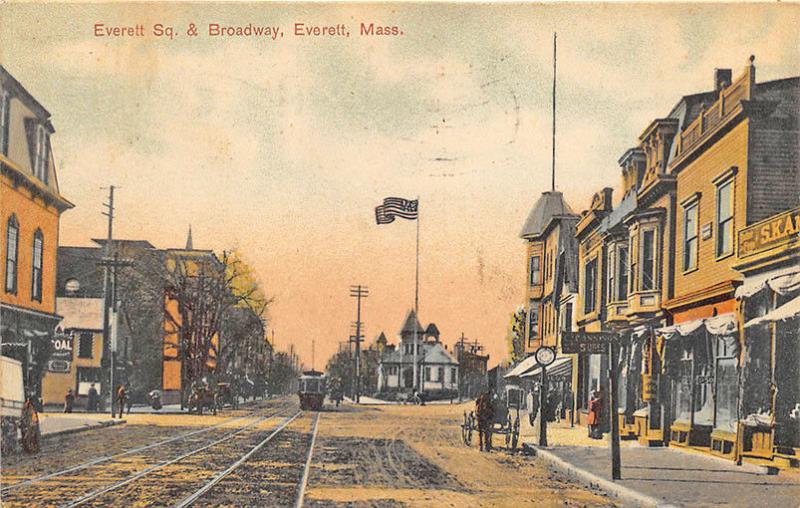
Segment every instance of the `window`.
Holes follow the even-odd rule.
[[[607,268],[607,301],[612,302],[616,300],[615,285],[616,280],[615,259],[615,248],[612,246],[608,253]]]
[[[617,267],[618,271],[617,296],[617,301],[623,301],[627,299],[628,287],[628,247],[625,245],[619,245],[617,253]]]
[[[32,268],[31,291],[31,299],[41,302],[42,300],[42,281],[43,249],[43,237],[41,231],[37,230],[34,235],[32,254]]]
[[[683,270],[686,271],[697,268],[698,242],[698,206],[696,202],[684,208],[684,223],[683,234],[684,238],[683,247]]]
[[[18,250],[19,230],[19,224],[14,214],[8,220],[7,224],[6,239],[6,259],[5,282],[5,291],[8,293],[16,293],[17,287]]]
[[[453,367],[451,369],[451,382],[453,383],[457,382],[457,368]]]
[[[79,337],[78,350],[78,358],[91,359],[93,356],[93,337],[92,333],[88,332],[82,332]]]
[[[595,258],[586,263],[584,270],[584,314],[588,314],[594,311],[596,307],[597,264],[597,258]]]
[[[34,168],[34,176],[46,184],[47,182],[47,173],[49,158],[49,133],[44,125],[39,125],[37,131],[36,152],[36,156]]]
[[[641,290],[646,291],[655,289],[655,231],[651,229],[642,231],[641,244]]]
[[[534,301],[530,302],[528,326],[529,334],[529,344],[532,344],[534,340],[538,337],[539,313],[539,309],[537,303]]]
[[[733,253],[733,178],[717,185],[717,211],[716,215],[717,229],[716,256],[718,257]]]
[[[572,303],[567,303],[562,314],[562,331],[571,331],[572,327]]]
[[[431,381],[431,367],[426,367],[425,370],[425,381]]]
[[[10,104],[10,95],[8,91],[0,89],[0,153],[8,156],[9,134]]]
[[[530,285],[533,286],[541,283],[540,262],[540,256],[532,256],[530,259],[530,268],[529,266],[530,274]]]
[[[444,367],[438,367],[438,369],[437,376],[438,374],[437,380],[441,382],[444,382],[445,380]]]

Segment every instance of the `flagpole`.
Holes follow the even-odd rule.
[[[416,262],[415,285],[415,320],[419,322],[419,256],[420,234],[420,219],[419,196],[417,196],[417,212],[416,245]],[[418,362],[418,329],[416,321],[413,325],[415,329],[415,335],[413,355],[414,369],[413,368],[414,380],[414,388],[419,391]]]

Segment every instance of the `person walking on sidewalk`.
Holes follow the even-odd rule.
[[[588,413],[588,418],[587,422],[589,427],[589,437],[595,439],[602,439],[602,432],[600,429],[602,418],[602,401],[599,391],[593,391],[592,396],[589,402]]]
[[[88,391],[87,396],[87,408],[89,412],[96,412],[98,408],[98,403],[99,395],[94,383],[92,383]]]
[[[480,450],[489,452],[492,448],[492,429],[495,414],[494,409],[492,391],[487,391],[478,397],[476,401],[476,415],[478,420],[479,442]]]
[[[119,410],[119,418],[122,419],[126,401],[127,395],[126,389],[124,385],[119,385],[116,396],[117,402],[117,406]]]
[[[21,414],[20,426],[22,441],[22,446],[25,452],[31,454],[40,452],[40,447],[39,443],[40,435],[39,417],[33,401],[35,396],[29,395],[24,403]]]
[[[65,396],[64,413],[73,413],[73,408],[75,397],[72,389],[68,389],[68,390]]]

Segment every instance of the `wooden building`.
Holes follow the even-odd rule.
[[[56,336],[56,328],[61,318],[57,313],[56,290],[56,268],[60,215],[74,206],[60,194],[51,140],[54,130],[49,113],[4,67],[0,65],[0,228],[0,251],[3,261],[1,270],[3,287],[0,291],[0,338],[2,355],[22,361],[25,391],[38,397],[42,395],[42,376],[51,371],[53,380],[70,368],[67,362],[49,363],[51,347],[61,354],[68,354],[66,338]]]

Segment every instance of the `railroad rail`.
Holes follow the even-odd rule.
[[[30,484],[38,483],[67,474],[77,472],[99,464],[105,463],[122,457],[136,454],[151,449],[172,443],[185,440],[193,436],[209,432],[220,427],[239,421],[254,417],[259,412],[255,412],[250,414],[242,416],[227,419],[219,423],[177,435],[170,438],[127,450],[122,452],[97,458],[65,469],[16,482],[0,488],[0,494],[5,494],[11,491]],[[291,405],[283,405],[278,408],[278,412],[287,408]]]
[[[61,506],[61,508],[72,508],[83,505],[87,502],[107,493],[111,492],[151,474],[156,471],[165,467],[179,462],[198,454],[222,443],[229,441],[243,432],[269,419],[281,415],[289,408],[285,408],[274,413],[263,416],[252,422],[234,431],[227,433],[220,438],[169,460],[163,461],[148,467],[141,471],[109,485],[90,492]],[[288,420],[292,420],[302,413],[298,411],[294,416],[288,418]],[[281,426],[285,426],[286,422],[284,422]]]

